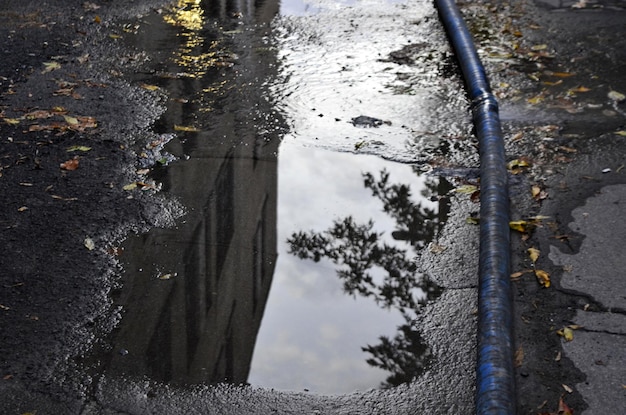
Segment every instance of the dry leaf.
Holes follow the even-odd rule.
[[[40,73],[44,74],[61,68],[61,66],[58,62],[54,61],[50,62],[44,62],[44,70]]]
[[[528,231],[530,223],[526,221],[522,220],[517,220],[519,221],[510,221],[509,224],[510,228],[517,231],[524,233]]]
[[[538,281],[543,287],[548,288],[549,288],[551,284],[550,277],[549,273],[545,271],[541,270],[535,270],[535,276],[537,277]]]
[[[79,166],[79,160],[78,158],[75,158],[68,160],[65,162],[60,164],[60,168],[66,170],[71,171],[76,170]]]
[[[155,91],[159,89],[159,87],[155,85],[152,85],[143,83],[141,86],[142,88],[151,91]]]
[[[625,100],[626,100],[626,95],[616,91],[611,91],[608,93],[608,97],[612,100],[617,102],[621,102]]]
[[[67,152],[71,152],[78,151],[86,152],[91,150],[91,147],[75,145],[76,146],[72,146],[67,149]]]
[[[3,118],[4,122],[10,125],[17,125],[20,123],[20,119],[14,118]]]
[[[456,192],[464,194],[471,194],[477,191],[478,189],[479,188],[475,185],[467,184],[457,187],[455,190]]]
[[[200,130],[194,127],[189,126],[185,126],[175,125],[174,128],[175,131],[188,132],[199,132]]]
[[[530,258],[533,263],[536,263],[540,254],[540,251],[537,249],[533,247],[532,247],[527,250],[529,254]]]
[[[86,237],[84,241],[84,246],[89,250],[94,250],[95,248],[95,244],[93,240],[89,237]]]
[[[563,337],[565,341],[569,342],[572,341],[574,336],[573,331],[570,327],[564,327],[563,329],[557,330],[557,334],[562,337]]]

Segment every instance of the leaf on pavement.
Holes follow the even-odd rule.
[[[20,119],[16,118],[3,118],[4,122],[10,125],[17,125],[20,123]]]
[[[546,288],[549,288],[551,284],[550,276],[549,273],[543,270],[535,270],[534,272],[540,285],[541,285]]]
[[[54,61],[50,62],[44,62],[44,70],[40,73],[44,74],[61,68],[61,66],[58,62]]]
[[[60,168],[66,170],[71,171],[76,170],[79,166],[79,160],[76,156],[75,158],[68,160],[65,162],[60,164]]]
[[[85,152],[89,151],[93,148],[86,146],[74,145],[76,146],[72,146],[67,149],[67,153],[68,152],[80,151]]]
[[[557,415],[573,415],[573,410],[566,404],[565,403],[562,397],[561,396],[559,403],[559,405]]]
[[[142,83],[140,86],[144,89],[151,91],[154,91],[159,90],[159,87],[155,85],[153,85]]]
[[[527,159],[522,157],[522,158],[515,159],[507,163],[507,168],[511,173],[516,174],[517,174],[522,171],[523,168],[530,167],[531,165],[530,161]]]
[[[572,328],[568,327],[565,327],[555,332],[560,336],[566,341],[569,342],[573,340],[574,336]]]
[[[475,185],[467,184],[457,187],[455,190],[456,192],[464,194],[471,194],[477,191],[478,189],[479,188]]]
[[[527,250],[530,258],[533,263],[533,265],[537,261],[540,254],[540,251],[537,249],[533,247],[532,247]]]
[[[517,221],[510,221],[509,224],[510,228],[519,232],[526,233],[532,225],[530,222],[523,220],[519,220]]]
[[[188,132],[199,132],[200,130],[198,128],[190,126],[187,126],[175,125],[174,128],[175,131]]]
[[[95,248],[95,244],[93,240],[89,237],[86,237],[84,241],[84,246],[89,250],[94,250]]]
[[[626,100],[626,95],[623,94],[619,92],[613,90],[608,93],[608,97],[612,100],[617,102],[621,102],[625,100]]]

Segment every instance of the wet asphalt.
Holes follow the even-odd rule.
[[[128,27],[121,24],[158,9],[158,2],[114,1],[101,3],[0,1],[2,60],[0,64],[1,98],[0,242],[5,251],[0,262],[0,409],[6,414],[231,413],[398,413],[469,413],[473,412],[477,230],[466,225],[466,217],[477,208],[469,199],[453,198],[450,216],[438,243],[449,249],[423,253],[428,273],[439,276],[445,294],[430,305],[423,322],[440,359],[410,386],[329,397],[225,386],[176,388],[142,379],[118,379],[91,372],[85,357],[114,326],[119,318],[109,296],[119,288],[120,267],[113,248],[130,232],[173,224],[181,206],[148,191],[129,195],[123,186],[136,181],[137,153],[157,137],[152,125],[166,109],[166,97],[132,84],[134,67],[142,60],[141,50],[128,50],[118,40]],[[626,268],[622,244],[626,231],[623,219],[626,196],[626,99],[618,94],[626,94],[626,3],[616,0],[594,2],[480,3],[463,7],[469,19],[486,30],[476,30],[501,107],[509,159],[529,162],[511,173],[512,219],[528,222],[524,232],[512,231],[512,271],[514,281],[517,405],[519,414],[557,413],[560,399],[577,414],[619,414],[626,406],[625,371],[626,293],[622,271]],[[75,172],[58,166],[74,158],[75,146],[89,146]],[[32,111],[64,107],[63,116],[52,113],[57,125]],[[499,54],[501,45],[510,46],[518,60],[512,65]],[[549,273],[550,287],[540,285],[535,270]],[[496,24],[506,32],[504,39],[488,35]],[[528,248],[538,249],[539,259],[531,261]],[[88,116],[97,119],[98,128],[90,126]],[[519,49],[511,46],[519,38]]]

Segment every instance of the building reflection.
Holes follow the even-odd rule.
[[[141,80],[164,88],[173,96],[187,99],[168,102],[168,110],[158,125],[164,131],[174,131],[176,126],[194,125],[193,132],[182,133],[165,148],[182,159],[158,170],[158,180],[171,196],[181,201],[187,211],[176,229],[156,229],[126,241],[121,259],[127,270],[120,293],[114,298],[123,311],[120,325],[113,333],[113,347],[106,364],[108,373],[147,377],[162,382],[185,383],[246,382],[256,339],[272,281],[277,254],[276,227],[278,127],[268,127],[271,104],[264,99],[263,82],[275,69],[275,57],[267,48],[253,47],[278,9],[277,0],[251,2],[179,0],[177,6],[152,19],[148,26],[136,34],[136,47],[161,56],[168,47],[176,50],[173,58],[165,60],[156,73],[169,75]],[[240,27],[243,22],[254,23],[254,30],[242,31],[235,40],[224,33]]]

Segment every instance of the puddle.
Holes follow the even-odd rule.
[[[431,354],[414,322],[422,303],[436,298],[441,290],[416,270],[414,255],[436,237],[447,216],[447,181],[421,174],[419,167],[401,163],[421,161],[426,151],[440,151],[451,139],[461,143],[469,128],[464,98],[458,94],[458,81],[435,82],[441,66],[433,62],[431,72],[419,66],[437,51],[405,50],[396,58],[413,60],[410,69],[385,58],[411,41],[418,24],[397,19],[404,13],[415,12],[415,19],[426,19],[433,6],[397,3],[351,2],[284,3],[281,10],[296,7],[295,15],[274,19],[279,9],[277,2],[264,2],[251,9],[234,9],[226,4],[179,0],[175,7],[149,17],[131,38],[135,47],[152,56],[132,77],[134,82],[157,86],[168,93],[167,111],[158,124],[159,140],[138,152],[140,161],[151,170],[149,177],[164,194],[179,201],[187,210],[174,229],[157,229],[126,240],[120,260],[125,267],[121,289],[114,299],[122,311],[120,326],[112,333],[111,348],[101,360],[107,373],[181,384],[226,382],[331,395],[409,382],[427,366]],[[377,127],[361,127],[349,122],[362,114],[382,120]]]

